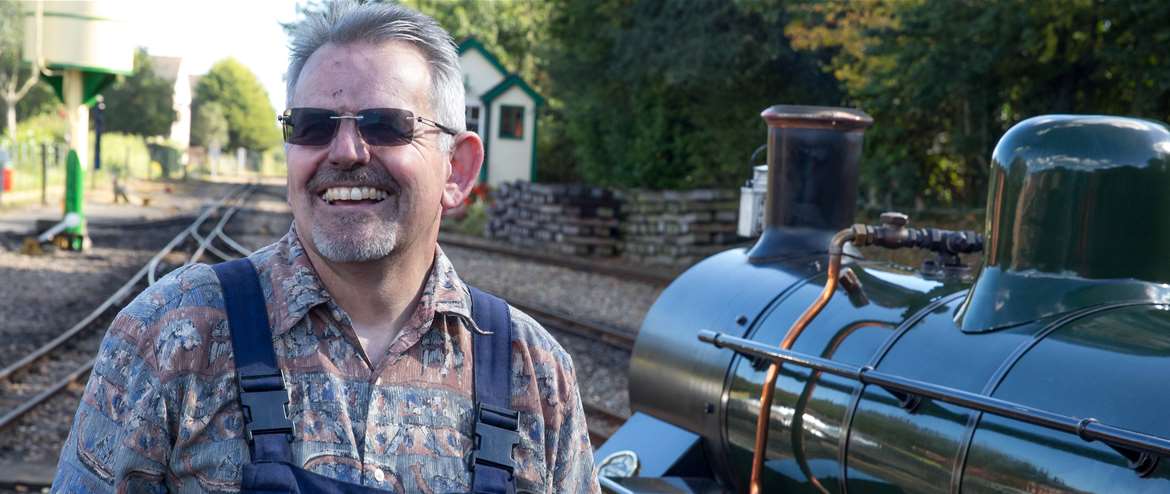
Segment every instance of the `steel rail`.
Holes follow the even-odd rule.
[[[214,236],[213,234],[209,233],[206,237],[193,232],[191,236],[196,240],[199,245],[203,247],[207,251],[218,257],[222,260],[227,260],[234,259],[232,255],[227,254],[215,247],[210,242]],[[234,208],[229,210],[229,212],[235,212]]]
[[[624,350],[629,351],[633,349],[636,335],[628,331],[594,321],[586,321],[552,308],[541,307],[529,302],[509,297],[505,297],[509,304],[533,317],[544,325],[590,339],[596,340]]]
[[[650,284],[665,286],[674,280],[678,273],[668,269],[654,270],[628,265],[597,261],[576,257],[551,254],[523,249],[498,242],[476,237],[445,232],[440,232],[439,245],[450,245],[514,257],[527,261],[531,261],[593,273],[602,274],[628,280],[633,280]]]
[[[104,313],[112,306],[122,301],[142,279],[152,267],[157,266],[157,262],[175,248],[187,235],[192,228],[200,225],[224,202],[224,198],[202,212],[188,228],[178,234],[167,244],[154,255],[149,262],[93,311],[72,327],[60,335],[16,362],[0,370],[0,381],[3,381],[43,357],[71,339]]]
[[[234,256],[230,254],[224,252],[218,248],[213,245],[207,244],[206,250],[217,257],[221,260],[225,261],[235,259],[241,256]]]
[[[69,385],[79,380],[91,371],[95,363],[95,359],[91,359],[64,378],[58,381],[33,397],[25,401],[15,408],[10,411],[0,418],[0,430],[4,430],[11,424],[46,401],[59,393]]]
[[[18,362],[0,371],[0,380],[5,379],[44,356],[68,340],[65,336],[72,337],[94,319],[108,308],[111,300],[124,298],[125,294],[141,280],[146,269],[150,267],[149,262],[128,282],[88,317],[80,324]],[[51,385],[0,417],[0,430],[3,430],[20,418],[60,392],[72,383],[77,381],[91,371],[96,359],[90,359],[67,376]],[[155,257],[165,256],[184,238],[190,227],[170,241]],[[200,225],[211,212],[221,207],[227,198],[236,194],[232,191],[202,215],[197,221]],[[200,254],[213,238],[212,234],[204,237],[196,251]],[[243,201],[250,195],[252,187],[243,194],[234,198]],[[224,218],[230,218],[240,206],[236,206],[229,210],[232,214],[225,214]],[[222,218],[216,228],[221,228],[227,223]],[[191,264],[195,257],[194,253],[184,265]]]
[[[251,255],[254,252],[240,244],[235,240],[230,237],[223,232],[220,232],[219,235],[220,239],[224,241],[227,245],[244,257]]]
[[[251,196],[253,189],[250,188],[234,199],[240,203],[228,209],[221,217],[213,229],[199,245],[195,251],[184,264],[184,266],[198,262],[205,251],[210,251],[218,256],[223,260],[229,260],[229,257],[221,253],[215,253],[219,251],[210,245],[212,241],[223,233],[223,229],[226,224],[242,206],[243,203]]]
[[[698,333],[699,340],[721,348],[727,348],[742,354],[769,359],[774,362],[784,362],[855,380],[863,384],[881,387],[892,394],[903,393],[919,396],[1075,435],[1086,441],[1100,441],[1115,449],[1120,448],[1170,457],[1170,439],[1109,425],[1092,418],[1077,418],[984,395],[912,379],[878,371],[869,366],[859,367],[798,352],[778,348],[722,333],[703,330]]]
[[[244,190],[253,186],[249,184],[234,189],[218,201],[209,207],[186,229],[175,237],[164,249],[157,254],[148,262],[146,270],[147,274],[148,284],[153,285],[156,281],[155,275],[157,268],[163,257],[176,247],[178,243],[184,240],[193,234],[198,237],[197,229],[209,217],[211,213],[218,210],[226,202]]]

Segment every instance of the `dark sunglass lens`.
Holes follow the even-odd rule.
[[[329,118],[337,114],[326,110],[306,109],[294,109],[284,129],[286,141],[292,144],[318,146],[328,144],[332,139],[339,125],[340,120]]]
[[[357,113],[362,117],[358,122],[358,126],[361,133],[366,142],[372,145],[385,146],[397,146],[410,143],[414,132],[414,121],[413,114],[409,111],[397,109],[369,109]]]

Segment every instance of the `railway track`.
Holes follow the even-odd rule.
[[[588,272],[608,275],[623,279],[664,286],[670,283],[679,273],[666,268],[650,269],[638,266],[593,260],[580,257],[559,255],[522,249],[498,242],[477,237],[443,231],[438,239],[440,243],[514,257],[527,261],[533,261]]]
[[[223,232],[223,228],[254,191],[255,186],[241,186],[210,205],[185,228],[153,256],[148,263],[95,309],[62,334],[15,362],[0,370],[0,433],[15,424],[19,419],[76,383],[81,383],[92,368],[96,351],[106,327],[118,309],[135,295],[143,284],[154,284],[159,267],[174,260],[175,250],[188,239],[196,240],[196,249],[184,260],[183,265],[198,262],[208,251],[223,259],[247,255],[248,251],[234,242]],[[217,238],[237,252],[229,255],[212,244]],[[205,233],[200,232],[218,214],[218,221]]]

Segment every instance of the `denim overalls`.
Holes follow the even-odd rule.
[[[265,302],[254,266],[245,258],[212,266],[223,289],[238,379],[239,395],[245,422],[245,436],[249,444],[251,462],[243,466],[241,488],[243,493],[270,493],[383,494],[387,491],[340,481],[305,470],[294,464],[290,444],[293,439],[293,426],[287,415],[288,397],[273,349]],[[472,287],[472,315],[477,326],[491,335],[472,331],[476,419],[473,433],[474,443],[471,458],[472,492],[476,494],[514,494],[512,447],[518,443],[518,413],[510,408],[511,322],[506,302]]]

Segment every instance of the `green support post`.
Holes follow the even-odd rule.
[[[84,193],[85,171],[75,150],[70,149],[67,157],[66,180],[65,216],[67,219],[72,215],[76,215],[78,223],[65,229],[65,236],[70,250],[79,251],[85,249],[86,225],[84,213]]]

